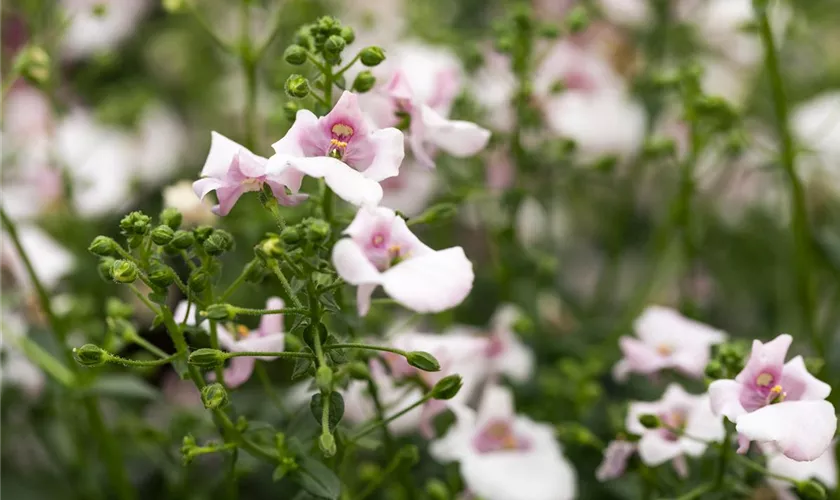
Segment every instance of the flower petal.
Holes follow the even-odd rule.
[[[378,182],[388,178],[398,176],[400,167],[405,155],[404,146],[405,142],[403,133],[399,130],[395,128],[386,128],[377,130],[370,134],[369,138],[372,142],[376,150],[375,157],[369,167],[363,171],[365,177]]]
[[[781,384],[785,392],[787,400],[822,400],[828,397],[831,391],[831,386],[810,374],[805,366],[802,356],[796,356],[785,364],[782,373],[782,379]]]
[[[798,461],[809,461],[820,457],[830,445],[837,427],[837,419],[833,405],[826,401],[790,401],[767,406],[738,418],[736,430],[751,440],[775,443],[786,457]]]
[[[323,178],[328,186],[341,198],[350,203],[357,206],[366,205],[377,205],[383,196],[382,188],[377,182],[366,177],[361,173],[335,158],[327,157],[313,157],[311,158],[293,158],[289,160],[291,167],[311,177]]]
[[[253,372],[256,361],[256,358],[252,357],[236,357],[231,359],[229,366],[224,371],[225,382],[228,387],[235,388],[243,384],[249,379]],[[215,373],[210,373],[211,381],[214,377]]]
[[[490,383],[484,389],[478,409],[478,416],[477,425],[481,427],[489,421],[498,420],[509,421],[515,416],[513,394],[509,388],[496,384]]]
[[[421,117],[424,127],[424,140],[437,146],[453,156],[461,158],[474,155],[486,147],[491,135],[490,131],[479,126],[474,123],[460,120],[449,120],[444,118],[427,105],[421,107]]]
[[[736,376],[735,380],[741,383],[753,383],[758,375],[764,372],[772,373],[776,376],[780,376],[786,355],[792,341],[792,337],[787,334],[781,334],[769,342],[763,343],[754,339],[750,356],[743,370]]]
[[[224,177],[230,166],[234,158],[238,155],[241,150],[247,150],[245,147],[221,134],[211,131],[211,145],[204,165],[199,175],[209,177]]]
[[[597,480],[602,482],[618,478],[624,473],[627,463],[632,455],[637,449],[636,444],[623,440],[613,440],[608,445],[604,453],[604,457],[595,474]]]
[[[472,287],[474,276],[472,264],[466,257],[461,247],[454,247],[405,260],[381,274],[381,283],[387,294],[404,306],[417,312],[426,313],[436,313],[457,306],[466,298]]]
[[[361,247],[350,238],[345,238],[338,241],[334,246],[332,256],[332,260],[338,274],[347,282],[353,285],[368,284],[376,284],[381,283],[382,278],[380,273],[368,259],[365,255]]]
[[[291,127],[283,138],[272,144],[272,147],[277,154],[295,157],[303,157],[307,155],[303,143],[306,136],[312,134],[312,131],[317,131],[318,123],[318,119],[310,110],[299,110],[296,115],[295,120]]]
[[[671,460],[683,454],[683,448],[679,441],[673,441],[664,439],[659,433],[653,432],[645,432],[638,443],[638,449],[641,460],[647,465],[652,466],[657,466],[669,460]]]
[[[244,339],[237,342],[231,350],[235,352],[282,352],[284,349],[284,333],[274,333],[265,336],[251,335]],[[256,358],[267,361],[275,359],[275,356],[260,356]]]
[[[747,413],[740,402],[740,394],[744,389],[741,384],[733,380],[716,380],[709,385],[710,405],[714,414],[724,416],[733,422],[737,422],[739,417]]]

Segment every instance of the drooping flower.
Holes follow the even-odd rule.
[[[362,112],[355,94],[345,91],[333,108],[326,116],[319,118],[306,109],[298,111],[295,121],[286,136],[272,145],[276,153],[269,161],[271,172],[285,172],[289,175],[301,177],[305,175],[324,179],[327,185],[341,198],[355,205],[369,204],[376,205],[382,197],[382,189],[378,182],[397,175],[404,156],[403,133],[394,128],[376,128],[369,118]]]
[[[837,419],[833,405],[825,400],[831,390],[830,386],[816,378],[807,371],[802,356],[796,356],[785,364],[784,360],[793,338],[787,334],[782,334],[766,344],[754,339],[750,357],[742,371],[732,380],[717,380],[710,385],[709,392],[713,411],[735,423],[741,445],[740,452],[745,452],[750,441],[757,441],[775,447],[788,458],[798,461],[814,460],[823,454],[830,444],[837,426]]]
[[[618,341],[624,358],[614,366],[613,373],[616,380],[625,381],[630,373],[637,373],[649,375],[665,369],[675,369],[688,376],[698,378],[702,377],[709,360],[711,346],[724,341],[727,335],[723,332],[684,317],[674,310],[659,306],[649,306],[634,323],[634,329],[638,338],[624,336]]]
[[[821,455],[811,462],[796,461],[789,458],[780,453],[771,453],[767,458],[767,469],[772,473],[802,481],[813,479],[818,480],[831,490],[836,489],[838,482],[838,472],[835,454],[835,442]],[[767,481],[776,491],[779,500],[795,500],[800,497],[793,494],[790,490],[792,486],[790,482],[768,477]]]
[[[362,207],[344,233],[348,236],[335,244],[333,251],[333,262],[339,275],[350,284],[358,285],[357,300],[359,315],[365,315],[369,311],[372,292],[381,285],[387,294],[404,306],[417,312],[426,313],[439,312],[456,306],[462,302],[471,290],[474,276],[471,262],[466,257],[461,247],[453,247],[436,251],[423,244],[408,228],[404,220],[391,209]]]
[[[219,204],[213,207],[213,212],[221,216],[227,215],[243,193],[261,190],[264,184],[268,185],[278,202],[284,205],[293,205],[305,199],[305,195],[296,194],[300,187],[300,177],[289,172],[280,172],[270,175],[266,168],[268,160],[253,153],[243,146],[216,132],[211,132],[211,147],[201,173],[202,178],[193,183],[194,192],[201,200],[212,191],[216,191]],[[293,194],[286,193],[287,187]]]
[[[487,500],[568,500],[576,497],[576,474],[555,438],[552,426],[536,422],[525,416],[515,414],[512,393],[502,386],[489,385],[485,390],[477,412],[459,403],[449,404],[456,417],[456,421],[445,436],[431,444],[430,452],[435,459],[442,462],[456,461],[460,462],[460,472],[468,489],[478,497]]]
[[[621,439],[617,439],[610,442],[605,450],[603,459],[596,472],[596,478],[601,482],[615,479],[623,475],[630,457],[637,451],[637,447],[636,443]]]
[[[710,407],[708,394],[692,395],[686,392],[677,384],[670,384],[659,401],[651,402],[635,402],[630,404],[626,421],[626,429],[630,432],[641,436],[638,445],[639,456],[644,463],[650,466],[657,466],[667,461],[672,460],[677,471],[682,473],[686,472],[683,456],[701,456],[708,445],[702,441],[718,441],[723,439],[725,431],[722,419],[714,415]],[[647,414],[656,415],[663,424],[660,428],[648,429],[639,422],[639,417]]]
[[[415,158],[426,167],[435,167],[433,157],[437,148],[457,157],[467,157],[476,154],[486,146],[490,137],[489,131],[471,122],[448,119],[452,105],[462,85],[462,69],[456,57],[445,50],[414,43],[401,45],[388,53],[389,57],[379,70],[377,77],[382,83],[365,97],[370,106],[374,119],[382,126],[395,126],[406,118],[410,119],[407,139]]]

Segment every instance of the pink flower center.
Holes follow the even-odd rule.
[[[505,342],[500,336],[496,335],[492,335],[489,340],[485,353],[487,357],[493,358],[501,356],[505,350]]]
[[[473,445],[478,452],[483,454],[501,451],[524,451],[530,449],[532,443],[523,436],[515,434],[511,421],[499,419],[494,419],[486,424],[473,440]]]
[[[661,431],[665,439],[671,441],[675,441],[679,439],[679,434],[685,429],[687,422],[687,416],[688,412],[682,408],[678,408],[659,415],[664,427]]]
[[[351,126],[341,123],[336,123],[331,128],[331,137],[328,155],[334,158],[342,159],[346,151],[349,142],[353,136],[354,130]]]

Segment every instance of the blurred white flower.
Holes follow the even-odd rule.
[[[380,204],[401,212],[410,217],[418,215],[429,205],[429,201],[433,196],[438,185],[438,177],[434,171],[417,164],[417,162],[410,159],[403,161],[398,175],[379,182],[385,192]]]
[[[835,189],[840,189],[840,91],[835,90],[821,94],[796,107],[792,113],[791,124],[792,130],[796,138],[807,150],[800,155],[800,173],[809,181],[827,180]]]
[[[164,208],[176,208],[183,216],[183,220],[184,224],[190,226],[195,225],[212,224],[218,219],[212,212],[212,203],[208,200],[200,200],[196,195],[192,187],[192,181],[186,180],[182,180],[163,189],[163,204]]]
[[[143,182],[152,185],[157,185],[172,178],[178,169],[180,161],[186,149],[187,143],[187,133],[183,124],[174,112],[159,104],[155,104],[146,107],[143,112],[136,137],[138,152],[138,160],[137,178]]]
[[[69,60],[83,58],[114,48],[131,35],[151,5],[150,0],[59,0],[69,22],[62,40],[62,55]]]
[[[18,225],[18,236],[26,254],[35,269],[35,273],[41,283],[48,289],[54,288],[63,276],[67,274],[74,266],[74,259],[71,253],[56,242],[41,229],[33,225]],[[22,259],[8,236],[4,230],[0,244],[0,263],[9,270],[15,282],[26,291],[33,291],[34,289]]]
[[[45,376],[41,370],[30,361],[16,345],[17,339],[21,338],[26,335],[26,322],[19,314],[4,307],[0,311],[0,348],[3,352],[4,359],[0,366],[0,387],[11,385],[20,387],[29,398],[36,398],[41,392],[45,383]]]
[[[835,454],[836,441],[821,456],[812,461],[795,461],[778,452],[771,452],[767,458],[767,469],[772,473],[802,481],[810,479],[818,480],[831,490],[836,490],[838,482],[838,472]],[[775,489],[780,500],[795,500],[799,497],[791,492],[792,485],[786,481],[768,477],[767,481]]]

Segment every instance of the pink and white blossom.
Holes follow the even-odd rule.
[[[634,402],[630,404],[626,421],[626,430],[641,437],[638,443],[639,456],[646,465],[657,466],[669,461],[674,461],[674,465],[678,472],[685,472],[684,456],[698,457],[704,453],[708,442],[723,440],[725,431],[722,419],[712,413],[707,394],[693,395],[686,392],[677,384],[670,384],[660,400],[653,402]],[[648,429],[639,422],[639,417],[648,414],[656,415],[664,425],[658,428]]]
[[[212,224],[217,220],[212,211],[212,205],[206,198],[202,200],[195,193],[191,182],[187,180],[182,180],[164,188],[162,194],[164,208],[173,208],[178,210],[182,214],[184,224],[188,226],[194,226],[204,224]]]
[[[362,207],[344,233],[348,236],[335,244],[332,259],[338,274],[349,283],[358,286],[357,301],[359,315],[366,315],[370,308],[371,296],[378,286],[382,286],[385,292],[397,302],[406,307],[420,313],[436,313],[456,306],[464,300],[472,288],[474,276],[471,262],[467,259],[461,246],[436,251],[423,244],[408,228],[405,221],[392,210],[384,207]]]
[[[456,417],[456,421],[445,436],[430,445],[430,454],[437,460],[443,462],[456,461],[460,463],[460,471],[468,490],[480,498],[487,500],[569,500],[576,497],[576,473],[557,443],[552,425],[535,422],[525,416],[515,414],[513,397],[509,389],[495,385],[488,385],[484,392],[477,412],[459,403],[452,403],[448,405]]]
[[[604,452],[604,457],[595,474],[597,479],[602,482],[618,478],[623,475],[626,469],[627,463],[632,456],[637,450],[637,444],[621,439],[617,439],[610,442]]]
[[[512,304],[503,304],[496,311],[490,321],[490,328],[486,330],[472,327],[455,327],[451,332],[474,336],[485,340],[485,347],[482,352],[487,364],[487,374],[492,383],[494,377],[502,375],[517,383],[524,383],[533,375],[535,360],[533,351],[521,341],[518,335],[513,329],[515,323],[521,316],[521,310]]]
[[[722,342],[727,338],[726,333],[685,317],[674,310],[660,306],[649,306],[634,323],[634,328],[637,338],[626,336],[620,337],[619,344],[623,357],[614,367],[613,374],[616,380],[623,381],[632,373],[651,375],[665,369],[674,369],[690,377],[701,378],[709,361],[711,346]]]
[[[397,210],[410,217],[417,216],[427,208],[439,185],[439,179],[437,173],[422,166],[415,161],[404,161],[402,165],[398,176],[386,179],[381,182],[384,193],[381,205]]]
[[[398,175],[400,165],[404,156],[404,141],[402,132],[394,128],[377,128],[369,118],[361,111],[356,94],[345,91],[333,108],[326,116],[319,118],[306,109],[298,111],[295,121],[286,136],[272,145],[276,153],[269,161],[271,172],[282,172],[289,176],[301,178],[304,174],[316,178],[323,178],[327,185],[342,199],[356,205],[376,204],[382,199],[382,189],[378,182]]]
[[[833,405],[824,399],[831,393],[831,387],[808,373],[802,356],[797,356],[785,363],[785,358],[793,338],[787,334],[782,334],[766,344],[754,339],[751,354],[743,370],[732,380],[716,380],[709,386],[711,404],[715,414],[724,416],[736,424],[742,453],[746,451],[750,441],[757,441],[774,447],[790,459],[798,461],[814,460],[823,454],[830,444],[837,427],[837,419]]]
[[[270,175],[266,168],[268,160],[253,153],[243,146],[216,132],[211,132],[211,147],[201,173],[202,178],[193,183],[194,192],[201,200],[212,191],[216,192],[218,203],[212,210],[219,216],[227,215],[241,196],[248,192],[261,191],[264,184],[268,185],[278,202],[284,205],[294,205],[305,199],[306,195],[296,194],[300,187],[300,177],[289,172],[281,172]],[[292,194],[286,192],[287,187]]]
[[[60,0],[60,7],[68,21],[61,41],[62,55],[69,60],[80,59],[113,49],[130,36],[151,6],[152,2],[145,0]]]
[[[838,482],[838,472],[835,451],[836,443],[833,443],[824,453],[814,460],[808,462],[792,460],[781,453],[772,453],[767,456],[767,468],[771,473],[803,481],[811,479],[818,480],[830,490],[836,490]],[[792,486],[789,482],[768,476],[767,481],[776,491],[779,500],[795,500],[800,498],[791,492]]]

